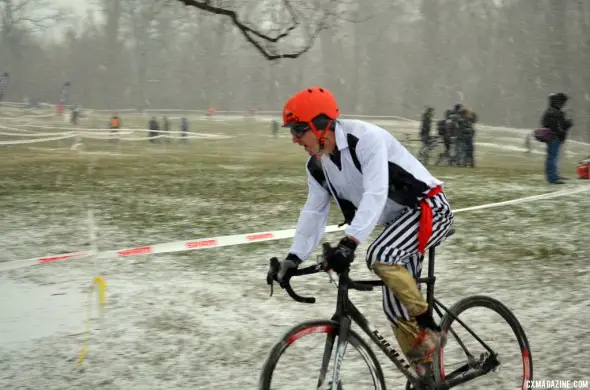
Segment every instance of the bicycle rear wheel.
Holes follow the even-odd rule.
[[[271,350],[263,367],[259,383],[259,390],[308,389],[332,389],[331,383],[335,353],[338,345],[339,324],[335,321],[322,320],[305,322],[290,329]],[[367,389],[386,390],[382,369],[372,350],[354,331],[350,330],[348,336],[348,342],[342,363],[341,376],[338,386],[338,390],[363,390]],[[325,359],[328,364],[322,369],[322,363]],[[322,383],[321,387],[317,386]]]
[[[447,313],[443,316],[440,326],[447,335],[447,344],[433,357],[433,368],[435,379],[438,383],[458,379],[465,375],[478,371],[487,373],[468,383],[480,386],[471,388],[518,388],[527,389],[528,383],[533,378],[533,367],[529,344],[525,333],[521,325],[513,313],[503,304],[497,300],[486,296],[473,296],[462,299],[449,310],[452,314]],[[479,333],[483,329],[491,329],[483,336]]]

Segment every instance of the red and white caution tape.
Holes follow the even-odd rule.
[[[93,251],[86,251],[62,254],[8,262],[0,263],[0,271],[6,271],[35,265],[82,258],[94,255],[104,256],[127,257],[152,254],[159,254],[238,245],[282,239],[293,238],[296,229],[285,229],[287,230],[272,231],[204,238],[185,241],[176,241],[145,246],[99,252]],[[553,198],[575,194],[590,190],[590,186],[581,186],[581,187],[505,201],[453,210],[458,213],[492,208]],[[328,233],[340,231],[347,228],[334,225],[329,225],[324,232]]]

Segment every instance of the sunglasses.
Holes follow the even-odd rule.
[[[304,135],[307,131],[311,129],[311,128],[308,123],[302,122],[297,122],[293,123],[288,126],[290,129],[291,135],[298,138]]]

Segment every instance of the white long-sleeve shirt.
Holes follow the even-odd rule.
[[[359,120],[338,120],[335,130],[336,147],[340,153],[340,169],[326,154],[321,157],[322,169],[331,186],[328,191],[307,171],[308,197],[299,217],[293,242],[289,251],[303,260],[309,257],[314,247],[318,245],[324,233],[329,213],[330,191],[335,190],[338,196],[351,202],[357,209],[354,218],[346,230],[346,235],[354,237],[361,243],[369,237],[377,224],[384,224],[391,221],[408,206],[394,200],[389,196],[391,187],[398,196],[418,199],[419,193],[423,195],[430,189],[443,183],[432,176],[420,162],[396,139],[387,131],[375,125]],[[347,139],[351,136],[358,139],[355,150],[361,166],[361,172],[355,167]]]

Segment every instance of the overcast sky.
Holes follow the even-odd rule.
[[[81,15],[85,15],[86,11],[90,6],[90,0],[53,0],[54,3],[59,6],[65,6],[70,8],[74,10],[77,14]]]

